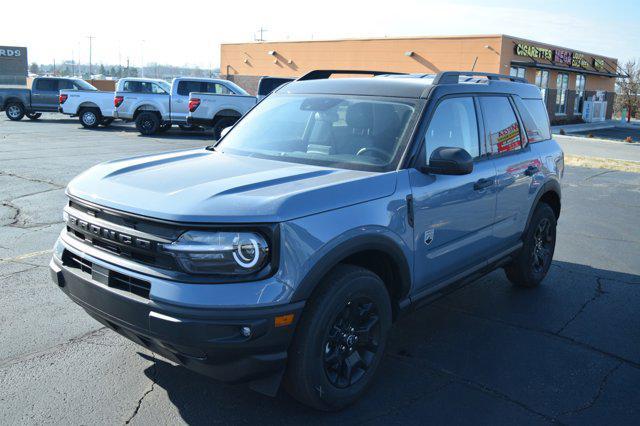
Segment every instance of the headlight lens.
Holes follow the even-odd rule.
[[[269,253],[269,248],[266,241],[260,234],[252,232],[230,232],[188,231],[180,236],[176,242],[164,246],[165,250],[172,253],[183,270],[195,274],[246,275],[257,272],[265,266]]]

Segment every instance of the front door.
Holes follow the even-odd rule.
[[[493,160],[480,157],[480,146],[481,124],[476,112],[477,101],[472,96],[462,97],[448,97],[438,103],[424,137],[424,146],[420,155],[427,161],[432,151],[439,147],[462,147],[475,159],[473,173],[465,175],[435,175],[415,169],[410,170],[414,210],[414,242],[415,252],[414,271],[417,292],[427,291],[447,280],[484,264],[491,245],[492,227],[494,221],[496,198],[495,183],[496,173]]]

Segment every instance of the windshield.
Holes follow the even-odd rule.
[[[257,106],[233,128],[215,149],[222,152],[333,167],[378,171],[391,170],[396,166],[409,137],[416,117],[417,101],[343,95],[334,96],[321,95],[282,95],[267,98]]]
[[[83,80],[77,79],[79,80],[74,80],[74,83],[82,90],[88,90],[97,91],[98,89],[92,85]]]

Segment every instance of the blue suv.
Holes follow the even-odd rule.
[[[357,400],[371,383],[383,355],[390,326],[400,316],[496,268],[503,268],[514,285],[534,288],[544,279],[552,261],[561,202],[560,181],[563,171],[563,152],[551,137],[547,113],[539,89],[516,77],[470,72],[444,72],[437,75],[396,75],[357,71],[314,71],[276,90],[240,120],[212,147],[105,162],[77,176],[67,187],[69,201],[64,210],[66,225],[55,245],[50,265],[54,281],[69,297],[100,322],[137,343],[188,368],[223,381],[249,383],[251,388],[274,396],[282,383],[295,399],[320,410],[337,410]],[[328,78],[337,73],[376,75],[368,78]]]

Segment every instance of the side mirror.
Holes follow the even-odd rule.
[[[467,151],[461,148],[447,147],[439,147],[432,152],[429,161],[429,165],[422,168],[422,171],[433,174],[452,175],[461,175],[470,174],[473,170],[473,159]]]
[[[231,130],[232,126],[228,127],[227,127],[221,130],[220,136],[220,140],[221,139]]]

